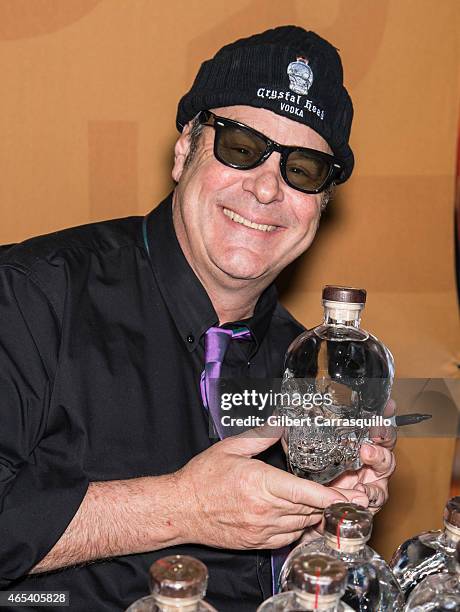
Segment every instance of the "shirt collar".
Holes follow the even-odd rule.
[[[185,344],[190,351],[195,349],[201,337],[209,327],[218,325],[218,317],[204,288],[185,258],[175,232],[172,215],[172,193],[163,202],[146,216],[144,223],[144,240],[149,254],[153,272],[166,305]],[[257,303],[253,316],[240,322],[250,329],[258,347],[266,334],[277,302],[277,292],[273,283],[262,294]]]

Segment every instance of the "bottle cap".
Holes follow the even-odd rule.
[[[350,303],[365,304],[366,300],[366,290],[357,288],[328,285],[323,288],[322,297],[323,300],[339,302]]]
[[[325,522],[325,531],[335,537],[346,539],[369,539],[372,529],[373,515],[369,510],[360,505],[349,502],[339,502],[333,504],[326,508],[324,512]]]
[[[158,560],[149,569],[151,591],[153,595],[159,595],[163,597],[179,599],[195,597],[197,596],[204,597],[206,591],[208,576],[207,568],[202,562],[190,556],[182,555],[171,555]]]
[[[444,521],[456,527],[460,527],[460,496],[457,496],[450,499],[446,504],[444,511]]]
[[[289,589],[300,591],[314,595],[321,595],[343,594],[345,590],[347,581],[347,568],[343,562],[325,554],[321,553],[300,554],[292,560],[287,576],[287,584]]]

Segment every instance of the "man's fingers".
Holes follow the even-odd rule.
[[[289,532],[291,533],[273,536],[267,540],[266,544],[260,548],[278,549],[293,543],[297,541],[303,534],[305,530],[298,530],[300,531]]]
[[[281,438],[281,442],[283,449],[287,456],[288,452],[288,445],[286,440],[284,436],[282,437]]]
[[[299,516],[301,515],[306,516],[317,517],[319,521],[323,514],[323,508],[318,508],[311,506],[303,504],[299,504],[289,503],[287,505],[285,500],[281,500],[280,505],[276,507],[282,510],[283,516]]]
[[[361,459],[364,465],[372,468],[377,476],[386,477],[391,475],[395,468],[395,459],[393,454],[390,450],[379,445],[363,444],[360,451]]]
[[[372,441],[386,448],[393,449],[396,443],[397,437],[397,428],[392,426],[387,427],[383,426],[378,426],[376,427],[371,427],[369,431],[369,436]],[[393,399],[389,399],[385,407],[383,415],[385,417],[390,417],[394,415],[396,410],[396,403]]]
[[[305,529],[303,533],[299,543],[307,543],[319,538],[323,535],[324,531],[324,518],[321,523]]]
[[[294,531],[300,530],[304,530],[312,526],[320,524],[322,518],[322,514],[306,516],[301,514],[299,515],[287,515],[280,518],[277,522],[276,528],[277,527],[276,531],[283,533],[290,533]]]
[[[333,503],[341,501],[348,501],[348,497],[345,495],[343,490],[325,486],[311,481],[305,480],[291,474],[273,468],[268,472],[267,487],[270,493],[276,497],[280,498],[289,502],[315,508],[321,510]],[[359,496],[358,492],[353,493]]]
[[[369,506],[369,501],[365,491],[361,491],[356,489],[345,489],[337,487],[334,487],[335,490],[338,491],[345,496],[347,501],[355,503],[365,507]]]
[[[276,443],[282,435],[285,428],[273,426],[265,425],[260,427],[254,428],[237,435],[227,438],[220,443],[222,448],[231,453],[243,456],[250,457],[257,455]]]
[[[366,507],[368,506],[369,501],[365,492],[354,489],[345,489],[337,487],[328,487],[332,492],[332,490],[343,496],[343,499],[338,497],[332,503],[349,501],[360,505]],[[315,514],[319,517],[323,517],[323,509],[315,508],[306,505],[295,503],[297,504],[290,504],[289,506],[283,507],[283,512],[287,515],[306,515],[306,516]]]
[[[387,427],[383,426],[379,426],[377,427],[371,427],[369,431],[369,438],[375,443],[391,450],[393,449],[396,443],[397,439],[397,428],[392,426]]]
[[[388,498],[388,489],[385,483],[380,486],[376,484],[364,484],[362,483],[358,486],[363,488],[369,500],[369,507],[370,509],[383,506],[386,502]]]

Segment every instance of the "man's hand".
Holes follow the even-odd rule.
[[[217,547],[235,549],[278,548],[297,540],[306,528],[320,522],[324,508],[337,501],[353,501],[367,506],[367,497],[364,491],[354,490],[347,491],[336,487],[327,487],[297,477],[252,458],[277,442],[281,434],[281,428],[275,437],[261,437],[267,433],[254,430],[219,442],[190,460],[188,464],[174,475],[184,504],[184,518],[183,541],[199,543]]]
[[[360,451],[360,455],[363,467],[357,471],[345,473],[333,481],[332,486],[345,488],[363,492],[367,495],[369,502],[369,509],[374,513],[378,512],[388,498],[388,481],[395,468],[395,460],[394,455],[390,450],[394,448],[396,441],[396,427],[382,427],[370,429],[370,438],[375,444],[363,444]],[[389,400],[384,412],[385,417],[393,416],[396,405],[394,400]]]
[[[389,449],[392,450],[396,444],[397,438],[397,428],[392,426],[388,427],[383,426],[381,427],[371,427],[369,431],[369,437],[374,443]],[[396,408],[396,402],[391,398],[386,405],[383,416],[386,417],[391,417],[394,415]]]
[[[365,493],[368,499],[368,507],[375,515],[388,499],[388,481],[395,468],[395,460],[392,451],[396,443],[396,427],[377,427],[370,430],[369,435],[374,444],[364,444],[361,449],[360,454],[364,467],[353,473],[349,472],[342,475],[333,481],[330,486],[357,490]],[[324,530],[324,517],[319,523],[307,528],[302,535],[300,542],[308,542],[321,536]],[[395,401],[390,399],[385,408],[384,416],[389,417],[393,416],[396,406]]]

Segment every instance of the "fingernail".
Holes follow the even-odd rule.
[[[362,492],[365,493],[365,488],[362,484],[358,484],[354,487],[356,491],[357,490]]]
[[[365,503],[366,497],[364,496],[360,496],[362,497],[356,497],[352,498],[352,503],[358,504],[360,505],[364,505]]]

